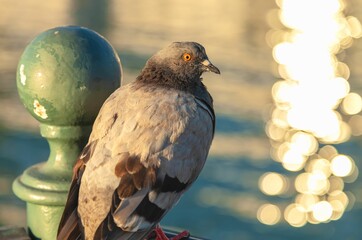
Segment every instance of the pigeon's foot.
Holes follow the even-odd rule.
[[[171,238],[168,238],[162,229],[158,224],[155,228],[153,233],[156,235],[155,240],[187,240],[189,238],[190,234],[188,231],[184,231],[178,234],[178,235]]]

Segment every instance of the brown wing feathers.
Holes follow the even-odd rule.
[[[132,197],[137,192],[144,188],[151,188],[150,191],[154,191],[157,194],[171,192],[183,192],[189,185],[189,183],[182,183],[176,178],[172,178],[167,175],[162,179],[156,180],[157,170],[155,167],[146,168],[140,161],[139,157],[127,154],[124,154],[121,160],[116,166],[115,170],[115,174],[121,178],[119,186],[115,191],[112,198],[112,204],[109,213],[97,230],[95,235],[95,239],[103,239],[108,236],[118,234],[117,237],[128,235],[130,234],[117,227],[114,221],[114,213],[122,202],[122,199]],[[131,214],[143,218],[152,225],[157,223],[169,209],[163,209],[156,204],[150,201],[149,194],[146,194],[138,205]],[[139,234],[143,234],[141,231]]]
[[[156,179],[156,169],[153,167],[146,168],[140,161],[139,156],[129,155],[128,153],[124,153],[119,159],[119,161],[115,168],[115,175],[119,177],[120,181],[119,185],[113,194],[111,207],[109,213],[97,229],[94,239],[112,239],[116,236],[118,238],[127,239],[132,235],[129,233],[124,231],[115,224],[114,217],[115,212],[120,205],[123,199],[133,196],[135,193],[143,188],[149,187],[155,183]],[[154,214],[156,210],[150,209],[144,209],[145,205],[143,199],[141,203],[134,211],[135,214],[147,212],[147,214]],[[146,233],[139,232],[140,236]],[[163,211],[161,215],[162,217]]]
[[[121,199],[132,196],[134,193],[142,188],[146,188],[151,186],[155,183],[156,179],[156,167],[150,167],[146,168],[140,161],[139,157],[134,155],[130,155],[126,152],[120,159],[115,168],[115,175],[120,178],[120,182],[118,187],[116,190],[118,195]]]
[[[78,216],[77,209],[79,192],[80,180],[81,176],[85,169],[85,164],[78,164],[82,160],[78,160],[76,173],[73,178],[69,192],[67,201],[64,212],[62,216],[58,230],[58,235],[57,239],[60,240],[68,239],[71,240],[81,239],[82,233],[81,229],[82,229],[79,217]]]
[[[69,240],[77,240],[83,239],[83,227],[79,218],[77,210],[78,205],[79,189],[82,175],[85,170],[85,164],[90,158],[97,142],[89,143],[83,150],[73,169],[73,176],[70,188],[66,205],[59,225],[57,239],[60,240],[68,239]]]

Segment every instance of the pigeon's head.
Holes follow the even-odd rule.
[[[161,81],[176,82],[180,83],[182,82],[185,84],[201,80],[201,76],[203,72],[208,72],[208,71],[220,74],[219,69],[212,64],[209,60],[206,54],[205,49],[201,44],[194,42],[175,42],[163,49],[158,52],[149,59],[145,68],[157,73],[158,78],[156,80]]]

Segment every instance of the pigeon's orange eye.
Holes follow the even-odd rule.
[[[184,61],[188,62],[188,60],[189,62],[192,58],[191,54],[187,53],[184,53],[182,57]]]

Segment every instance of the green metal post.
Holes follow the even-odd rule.
[[[41,134],[49,142],[50,150],[50,155],[47,161],[35,165],[25,170],[23,174],[16,179],[13,184],[13,191],[18,197],[27,202],[27,221],[29,230],[36,238],[54,240],[60,219],[66,200],[68,190],[72,175],[72,169],[77,157],[87,140],[94,120],[101,106],[105,100],[115,89],[119,87],[122,73],[120,62],[117,54],[110,44],[101,36],[93,31],[82,27],[70,26],[51,29],[40,34],[27,46],[19,62],[17,74],[17,85],[20,98],[24,105],[31,115],[39,121]]]

